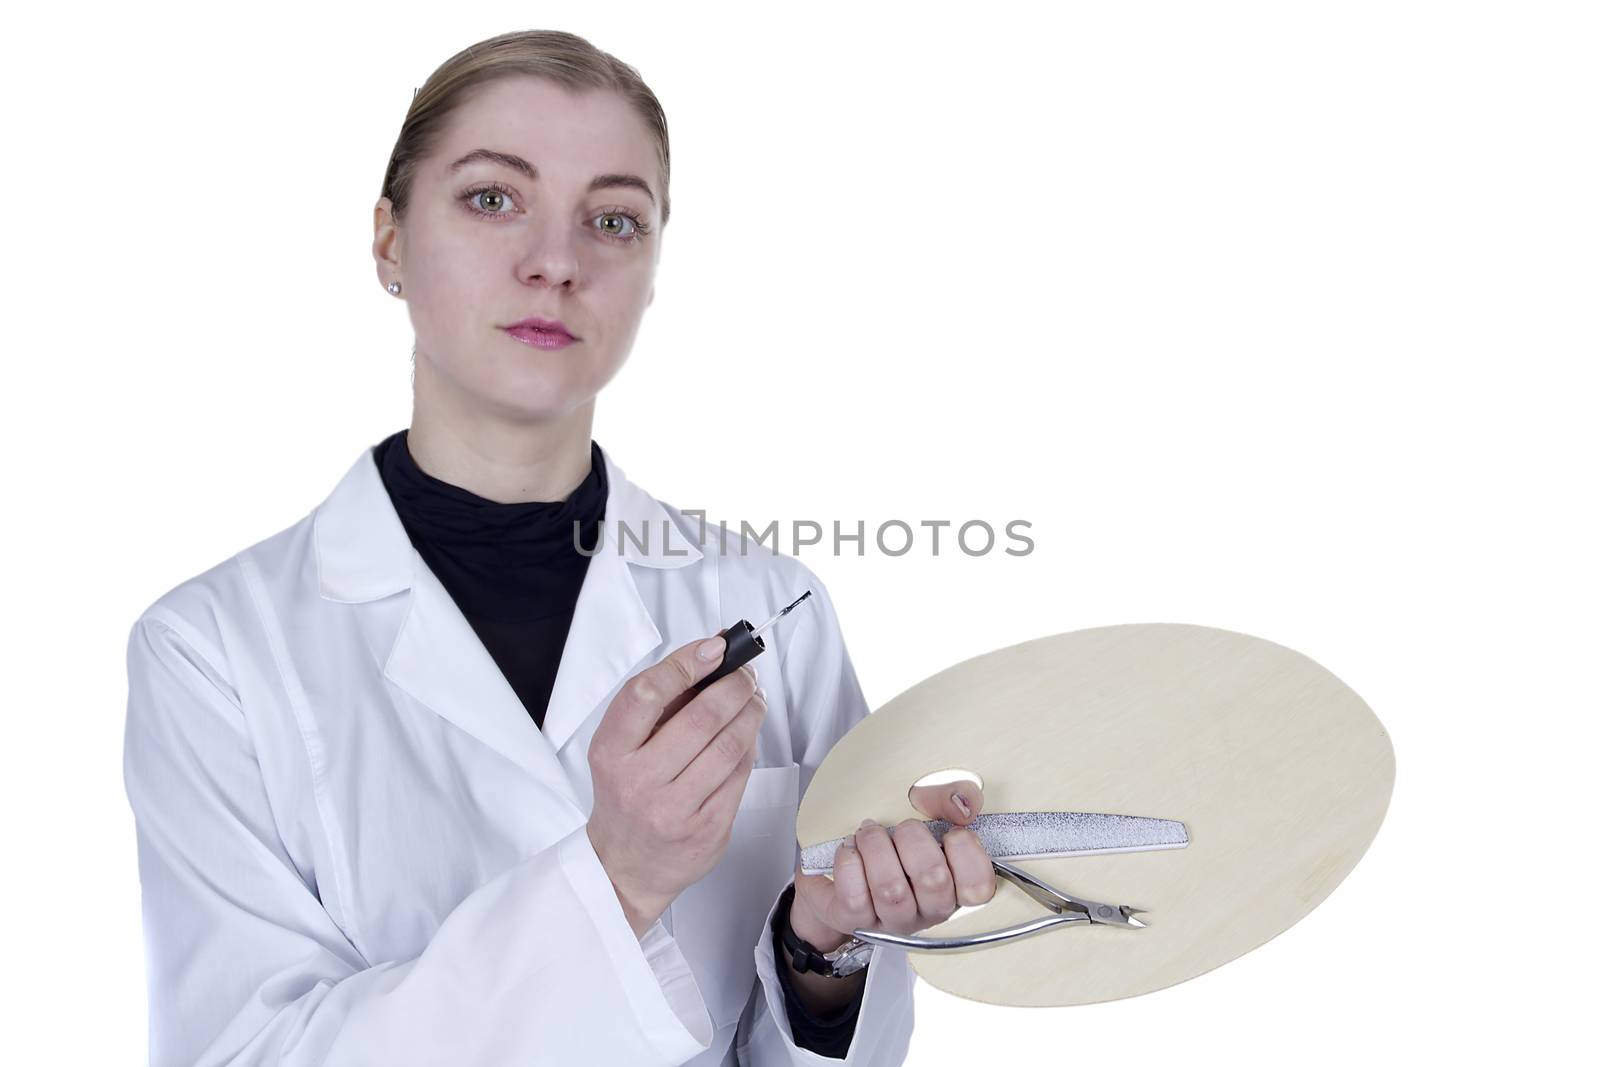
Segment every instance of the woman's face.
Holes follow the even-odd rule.
[[[540,78],[516,77],[488,84],[456,112],[437,152],[418,169],[404,223],[396,229],[387,196],[377,204],[374,249],[381,280],[400,279],[416,336],[416,388],[441,394],[417,399],[439,408],[524,422],[558,420],[590,401],[625,363],[652,291],[660,244],[660,178],[654,137],[618,94],[596,90],[576,94]],[[550,350],[525,344],[503,328],[533,316],[561,322],[576,342]],[[506,160],[469,157],[481,150],[521,159],[533,174]],[[639,178],[644,188],[617,178]]]

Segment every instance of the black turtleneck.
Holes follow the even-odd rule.
[[[374,446],[374,456],[383,481],[411,542],[458,606],[541,730],[589,558],[574,545],[574,524],[585,550],[595,547],[609,491],[600,447],[591,440],[591,468],[587,477],[564,501],[499,503],[427,474],[416,465],[407,445],[407,430],[401,430]]]
[[[575,522],[584,548],[596,546],[609,490],[600,446],[591,440],[591,472],[563,502],[496,503],[422,472],[406,447],[407,430],[401,430],[374,446],[374,456],[385,487],[412,544],[458,606],[537,725],[541,728],[590,556],[578,551],[573,542]],[[770,933],[795,1044],[822,1055],[843,1059],[853,1038],[861,997],[828,1016],[814,1017],[801,1002],[790,978],[777,922],[787,922],[787,911],[778,911]]]

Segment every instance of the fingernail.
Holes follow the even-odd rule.
[[[698,658],[704,661],[710,661],[716,659],[722,652],[725,646],[725,638],[720,635],[701,642],[697,647],[696,654]]]
[[[763,687],[758,685],[756,692],[765,702],[766,699],[766,692]]]
[[[858,831],[876,827],[879,825],[873,820],[869,818],[863,820],[858,829]]]
[[[952,794],[952,798],[965,818],[970,818],[972,814],[970,806],[963,794],[958,792]]]

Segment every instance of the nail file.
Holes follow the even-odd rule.
[[[1190,839],[1182,822],[1168,819],[1100,813],[1048,811],[1040,812],[982,813],[965,827],[973,831],[992,859],[1020,859],[1094,855],[1185,847]],[[840,837],[801,849],[802,874],[832,874],[836,850],[849,838]],[[952,824],[944,820],[921,820],[940,843]]]

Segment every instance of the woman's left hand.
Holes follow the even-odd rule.
[[[797,868],[790,924],[797,936],[824,952],[839,947],[855,929],[872,929],[908,935],[945,921],[961,906],[976,906],[991,900],[996,890],[996,879],[990,857],[975,834],[965,827],[982,809],[982,793],[976,782],[963,781],[912,789],[912,805],[930,818],[944,819],[954,825],[939,842],[921,820],[908,819],[895,826],[893,834],[869,819],[836,852],[832,875],[803,875]]]

